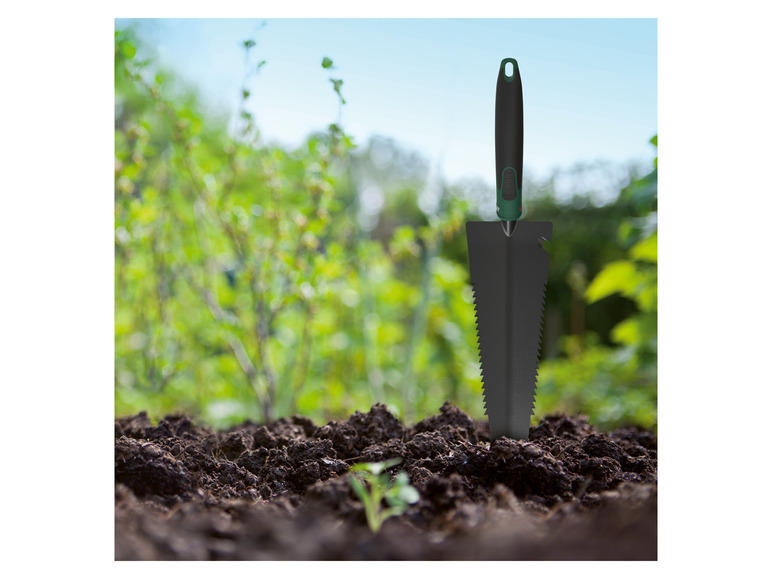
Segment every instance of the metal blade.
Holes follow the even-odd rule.
[[[500,222],[467,222],[466,226],[471,278],[474,294],[486,414],[489,418],[491,440],[504,436],[517,439],[528,439],[530,418],[533,413],[542,326],[545,288],[548,276],[549,254],[540,245],[552,237],[552,222],[518,222],[510,236],[506,234]]]

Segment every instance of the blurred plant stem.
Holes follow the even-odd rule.
[[[441,254],[442,246],[441,224],[445,218],[448,205],[448,196],[446,188],[442,185],[439,167],[430,174],[425,186],[439,192],[439,201],[437,211],[434,215],[429,215],[429,224],[427,230],[434,233],[424,236],[421,248],[419,294],[418,304],[414,307],[407,352],[405,357],[403,397],[402,407],[404,420],[413,420],[416,416],[415,410],[417,399],[417,383],[419,379],[417,351],[426,336],[428,320],[428,313],[431,297],[431,283],[433,274],[432,270],[435,258]]]
[[[353,196],[352,212],[355,217],[355,252],[359,283],[361,329],[363,342],[364,377],[372,402],[387,402],[383,382],[383,374],[381,370],[378,343],[378,318],[375,295],[369,269],[367,256],[365,252],[370,236],[363,226],[362,221],[359,217],[362,210],[361,192],[363,188],[360,175],[356,173],[354,168],[348,163],[347,168],[350,182],[357,183],[357,193]]]
[[[581,356],[584,346],[585,322],[585,299],[584,295],[587,287],[587,267],[582,261],[578,260],[573,262],[569,271],[567,279],[568,283],[572,290],[571,309],[571,334],[575,339],[571,340],[570,356],[575,359]]]

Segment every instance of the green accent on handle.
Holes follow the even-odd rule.
[[[516,60],[512,58],[506,58],[501,61],[500,67],[504,72],[504,79],[508,82],[513,82],[515,76],[514,71],[518,69],[518,64]],[[513,64],[513,72],[511,76],[506,75],[505,66],[508,62]]]
[[[502,172],[502,179],[501,177],[502,188],[497,190],[497,215],[501,220],[512,221],[518,220],[522,214],[522,190],[517,188],[517,171],[512,167],[506,167]],[[514,178],[507,178],[506,174],[508,170],[514,174]]]

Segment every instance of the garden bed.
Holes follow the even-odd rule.
[[[184,416],[168,416],[154,426],[144,413],[115,421],[115,559],[246,559],[250,560],[395,559],[460,559],[507,560],[570,559],[655,560],[657,553],[657,441],[653,433],[634,427],[601,434],[582,417],[552,416],[531,429],[529,441],[489,440],[487,422],[477,421],[447,402],[438,413],[408,428],[379,404],[366,413],[355,412],[348,420],[319,425],[302,416],[281,419],[269,425],[247,423],[219,433]],[[361,462],[378,462],[399,457],[402,463],[388,470],[393,474],[404,469],[421,498],[400,516],[388,519],[377,534],[370,532],[362,505],[349,483],[349,466]]]

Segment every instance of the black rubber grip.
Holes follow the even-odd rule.
[[[497,190],[500,190],[505,200],[514,200],[518,191],[522,191],[523,139],[523,99],[521,78],[516,59],[506,58],[501,63],[497,83],[495,113],[495,134]],[[505,70],[508,63],[512,63],[512,74],[508,77]],[[507,170],[509,167],[515,171]]]
[[[506,167],[502,172],[501,179],[502,177],[502,182],[501,187],[503,199],[508,201],[512,201],[516,200],[517,192],[516,180],[517,180],[515,169],[511,167]]]

